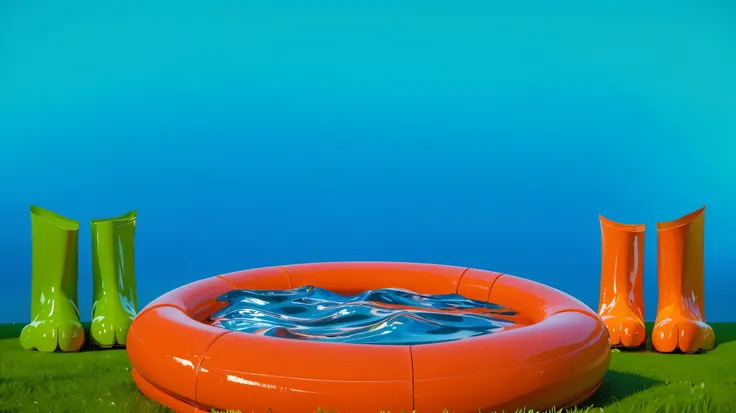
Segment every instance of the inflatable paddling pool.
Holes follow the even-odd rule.
[[[447,410],[458,413],[497,411],[516,411],[519,407],[540,410],[573,406],[589,398],[599,387],[610,361],[610,337],[596,312],[565,293],[544,285],[509,275],[475,269],[425,264],[364,262],[307,264],[246,270],[197,281],[164,294],[141,311],[132,324],[126,341],[135,383],[146,396],[179,412],[204,413],[216,409],[249,412],[298,413],[316,410],[359,413],[398,412],[438,413]],[[519,312],[529,323],[496,333],[440,343],[411,345],[354,344],[298,340],[238,332],[212,325],[210,317],[228,305],[217,298],[232,290],[288,290],[309,285],[347,296],[382,288],[399,288],[422,294],[458,294],[472,300],[495,303]]]

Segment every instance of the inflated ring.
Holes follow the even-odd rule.
[[[602,322],[593,310],[569,295],[539,283],[509,275],[474,269],[428,264],[365,262],[336,262],[261,268],[221,275],[187,284],[154,300],[135,318],[127,336],[127,348],[136,384],[147,397],[181,412],[207,413],[212,409],[262,413],[302,413],[316,410],[359,413],[400,412],[439,413],[446,409],[455,413],[515,411],[520,408],[540,410],[573,406],[590,397],[599,387],[610,362],[610,339]],[[499,304],[516,310],[531,323],[498,333],[448,342],[417,345],[381,345],[330,343],[285,339],[226,330],[207,324],[207,318],[228,304],[215,299],[233,289],[284,290],[309,285],[348,295],[381,288],[400,288],[423,294],[459,294],[471,299]]]

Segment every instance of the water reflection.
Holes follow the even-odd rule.
[[[217,300],[228,302],[228,306],[210,317],[212,324],[230,330],[275,337],[324,342],[335,342],[359,344],[393,344],[412,345],[452,341],[501,331],[522,322],[516,311],[499,305],[472,300],[456,294],[440,295],[424,295],[405,290],[392,288],[367,291],[354,296],[345,296],[310,285],[290,290],[234,290],[223,295]]]

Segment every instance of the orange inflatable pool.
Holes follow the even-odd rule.
[[[602,321],[594,311],[572,297],[548,286],[509,275],[474,269],[426,264],[365,262],[361,263],[324,263],[262,268],[237,272],[193,282],[159,297],[139,313],[128,332],[127,347],[136,385],[148,397],[180,412],[205,413],[212,409],[262,413],[308,413],[320,408],[327,411],[361,413],[397,412],[440,413],[446,409],[455,413],[510,411],[526,408],[539,410],[576,405],[591,396],[599,386],[610,362],[610,340]],[[400,288],[423,294],[459,294],[471,299],[500,304],[520,312],[531,324],[498,333],[449,342],[418,345],[380,345],[310,342],[243,333],[209,325],[206,319],[228,304],[215,299],[232,289],[285,290],[310,285],[347,295],[380,288]]]

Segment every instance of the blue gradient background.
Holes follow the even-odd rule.
[[[268,2],[266,7],[245,2],[30,2],[7,0],[0,3],[0,213],[3,218],[0,322],[28,320],[30,291],[30,223],[28,205],[33,203],[83,221],[138,209],[137,258],[138,293],[142,304],[183,283],[220,273],[251,267],[325,260],[393,260],[445,263],[507,272],[552,285],[597,306],[600,269],[599,213],[617,221],[647,224],[645,291],[648,320],[656,311],[656,221],[671,220],[706,204],[706,311],[710,321],[736,319],[731,306],[736,272],[733,235],[736,231],[736,12],[731,2],[615,2],[617,6],[570,2],[521,2],[461,1]],[[89,231],[85,224],[80,233],[80,304],[84,319],[89,319],[91,289]]]

